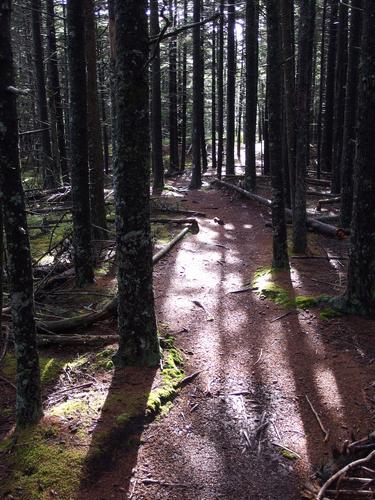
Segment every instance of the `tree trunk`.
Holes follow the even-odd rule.
[[[63,106],[62,103],[60,83],[58,68],[57,47],[56,40],[55,23],[54,0],[47,0],[46,6],[47,16],[47,38],[49,59],[48,64],[50,99],[53,103],[52,107],[55,113],[57,141],[59,154],[60,173],[61,173],[63,183],[69,183],[69,178],[65,134]]]
[[[164,170],[162,144],[162,116],[161,93],[160,64],[160,49],[159,44],[156,47],[152,46],[153,53],[154,57],[152,62],[151,75],[151,134],[152,156],[153,180],[153,192],[161,192],[164,187]],[[150,32],[152,38],[160,32],[159,23],[158,0],[150,0]]]
[[[296,108],[295,85],[295,54],[294,31],[294,5],[292,0],[281,0],[281,10],[282,22],[281,26],[282,32],[283,68],[285,113],[286,135],[289,177],[290,205],[294,207],[295,177],[296,135]]]
[[[152,280],[152,245],[150,223],[149,121],[149,96],[148,73],[145,68],[149,55],[149,42],[147,20],[147,0],[115,0],[116,32],[116,91],[118,107],[117,118],[117,131],[118,149],[115,168],[118,281],[118,307],[119,349],[114,359],[116,366],[133,365],[158,366],[160,356],[155,316]]]
[[[319,97],[319,105],[317,123],[317,177],[319,180],[321,173],[321,154],[322,132],[323,104],[324,102],[324,92],[326,77],[326,68],[325,64],[326,54],[326,34],[327,12],[327,8],[328,0],[324,0],[323,6],[322,25],[321,44],[320,67]]]
[[[212,147],[211,145],[212,155],[212,169],[216,172],[217,167],[216,138],[216,79],[217,75],[216,74],[216,37],[217,39],[216,23],[214,23],[212,31],[212,55],[211,78],[211,99],[212,103],[211,116],[211,139]]]
[[[200,84],[201,90],[200,115],[200,136],[202,167],[202,172],[206,172],[208,169],[208,163],[206,142],[205,111],[205,65],[204,42],[205,33],[204,30],[204,26],[202,26],[201,31],[201,37],[200,41],[201,49],[201,63],[200,76],[201,82]],[[201,13],[201,18],[205,17],[204,16],[204,10],[203,8],[204,4],[203,0],[202,0]]]
[[[343,140],[343,127],[345,111],[345,100],[348,50],[347,52],[348,32],[348,7],[340,2],[339,11],[339,21],[336,62],[335,71],[335,85],[334,108],[333,142],[332,155],[332,177],[331,194],[339,194],[341,190],[341,175]]]
[[[201,122],[200,118],[202,94],[201,89],[201,61],[200,26],[194,26],[193,31],[193,95],[192,138],[192,158],[193,165],[192,176],[189,188],[192,189],[198,189],[202,186],[201,175],[201,139],[200,128]],[[193,23],[200,23],[200,0],[194,0],[193,7]]]
[[[342,165],[341,209],[341,227],[350,227],[353,205],[353,166],[355,158],[356,142],[356,126],[358,99],[358,89],[360,65],[360,47],[362,28],[362,0],[352,0],[352,5],[350,29],[349,52],[346,91],[343,146]]]
[[[297,128],[295,194],[293,216],[293,248],[295,253],[305,253],[307,244],[306,198],[306,178],[307,168],[309,163],[310,151],[309,129],[310,125],[310,104],[312,80],[312,70],[314,39],[315,17],[315,0],[306,0],[301,3],[299,34],[298,72],[296,88],[296,110]]]
[[[335,67],[337,36],[337,26],[338,0],[330,0],[331,8],[329,26],[329,37],[326,69],[327,68],[325,108],[324,114],[321,151],[320,163],[322,172],[331,172],[332,168],[333,134],[334,101],[335,79]]]
[[[219,35],[218,71],[218,97],[217,95],[218,103],[218,146],[217,151],[218,155],[217,166],[217,176],[220,180],[222,176],[224,146],[223,142],[224,128],[224,0],[220,0],[220,10]]]
[[[168,171],[169,175],[179,170],[178,132],[178,118],[177,105],[178,101],[177,88],[177,41],[176,37],[171,37],[169,44],[169,139],[170,143],[169,147],[170,151],[170,161]],[[176,17],[177,13],[174,11],[173,4],[173,0],[169,0],[169,13],[170,19],[173,19],[173,27],[176,27]]]
[[[9,92],[8,88],[15,85],[12,50],[11,45],[11,0],[3,0],[0,4],[0,71],[2,82],[0,89],[0,141],[0,190],[2,197],[7,248],[9,284],[11,295],[11,307],[17,367],[16,384],[17,389],[16,402],[16,423],[20,427],[37,422],[42,415],[39,361],[36,343],[36,334],[34,314],[33,289],[33,278],[24,198],[21,181],[18,145],[18,127],[16,98],[14,93]]]
[[[352,313],[375,316],[375,171],[374,167],[375,159],[374,125],[375,119],[375,31],[375,2],[371,0],[363,0],[363,32],[361,48],[362,55],[359,90],[358,137],[358,143],[355,164],[355,180],[353,218],[351,228],[351,246],[349,262],[347,290],[343,298],[343,305],[346,311]]]
[[[227,53],[227,126],[226,149],[226,175],[235,175],[235,155],[234,151],[235,145],[235,95],[236,73],[235,48],[235,0],[228,0],[228,30]]]
[[[282,166],[281,162],[282,152],[281,138],[282,134],[281,126],[282,122],[282,107],[281,100],[282,78],[280,37],[280,13],[278,0],[267,0],[267,34],[268,54],[267,58],[268,70],[268,78],[267,82],[268,90],[268,117],[269,139],[269,149],[271,173],[272,195],[273,250],[273,267],[278,268],[287,268],[289,265],[287,247],[287,239]]]
[[[182,115],[181,138],[181,170],[184,171],[186,166],[186,160],[187,138],[187,42],[185,37],[183,44],[182,67]],[[184,24],[187,25],[187,0],[184,0]]]
[[[68,41],[69,74],[70,80],[70,107],[71,181],[72,187],[74,247],[74,259],[76,274],[76,286],[83,286],[94,281],[94,276],[91,249],[91,227],[89,185],[88,152],[87,119],[87,91],[84,29],[85,25],[83,7],[81,0],[68,0],[67,7]]]
[[[108,233],[106,233],[106,215],[104,193],[104,163],[102,133],[100,115],[100,108],[97,79],[97,46],[96,25],[94,7],[94,0],[84,0],[85,16],[85,48],[87,71],[87,115],[88,137],[88,148],[90,192],[91,219],[93,226],[93,235],[95,239],[106,239]]]
[[[258,63],[258,42],[259,20],[259,4],[258,0],[247,0],[246,5],[246,32],[245,36],[246,52],[246,93],[245,116],[245,189],[251,191],[255,191],[256,187],[256,133],[257,111]]]
[[[46,82],[44,68],[44,57],[41,33],[41,0],[32,0],[31,5],[32,30],[34,53],[34,60],[37,95],[37,100],[40,128],[44,130],[41,132],[42,146],[42,166],[44,187],[47,189],[57,187],[58,183],[58,177],[56,174],[54,161],[52,157],[51,142],[46,89]]]

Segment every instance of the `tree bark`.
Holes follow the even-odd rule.
[[[193,31],[193,95],[192,138],[192,147],[193,165],[192,176],[190,184],[190,189],[198,189],[202,186],[201,175],[201,139],[200,128],[201,122],[200,117],[202,93],[201,92],[201,78],[200,74],[201,70],[201,61],[200,26],[194,26]],[[193,23],[200,23],[200,0],[194,0],[193,7]]]
[[[350,29],[349,52],[346,86],[344,129],[342,164],[341,211],[341,223],[342,227],[350,227],[353,205],[353,166],[355,158],[356,142],[356,125],[358,101],[358,89],[360,65],[360,47],[362,28],[362,0],[352,0],[352,5]]]
[[[307,245],[306,197],[306,175],[309,162],[310,152],[310,136],[309,132],[310,122],[310,104],[312,81],[313,50],[314,42],[315,16],[315,0],[306,0],[301,3],[299,34],[298,74],[296,88],[296,96],[297,139],[296,146],[295,195],[293,213],[293,248],[295,253],[305,253]]]
[[[317,177],[319,180],[321,173],[321,155],[322,133],[323,105],[324,103],[324,93],[326,78],[326,68],[325,64],[326,54],[326,34],[327,14],[327,10],[328,0],[324,0],[323,6],[322,23],[321,45],[320,66],[319,98],[319,105],[317,123]]]
[[[320,164],[322,172],[331,172],[332,168],[333,134],[334,103],[335,83],[335,64],[337,41],[337,26],[338,0],[330,0],[330,14],[328,39],[328,48],[326,68],[327,68],[325,108],[324,114],[321,151]]]
[[[334,108],[333,142],[332,155],[332,177],[331,194],[339,194],[341,190],[341,175],[343,140],[343,127],[345,111],[346,76],[347,74],[347,59],[348,53],[347,49],[348,35],[348,7],[340,2],[339,11],[339,21],[336,62],[335,71],[335,85]]]
[[[149,93],[147,63],[149,55],[149,43],[147,20],[147,0],[115,0],[116,35],[116,65],[117,131],[118,149],[115,167],[115,180],[118,280],[118,307],[119,349],[114,358],[116,366],[133,365],[158,366],[160,355],[157,334],[152,281],[152,245],[150,223],[149,121]]]
[[[153,191],[158,192],[162,191],[164,187],[164,170],[162,144],[162,115],[161,92],[160,61],[160,49],[159,44],[154,49],[154,57],[152,62],[151,75],[151,134],[152,156],[153,180]],[[150,0],[150,33],[152,37],[157,35],[160,31],[159,24],[158,0]]]
[[[15,81],[11,43],[11,0],[3,0],[0,4],[0,72],[2,80],[0,92],[0,191],[4,213],[4,221],[7,245],[8,271],[11,296],[11,307],[17,367],[16,384],[17,389],[16,402],[16,422],[19,427],[38,422],[42,414],[39,361],[36,343],[36,334],[34,314],[33,289],[33,278],[24,198],[21,181],[18,145],[18,127],[16,97],[14,93],[8,92],[8,87],[15,85]]]
[[[217,165],[217,177],[221,180],[222,173],[224,146],[223,142],[224,128],[224,0],[220,0],[220,12],[219,33],[218,74],[218,97],[217,95],[218,103],[218,145],[217,152],[218,156]]]
[[[259,20],[259,4],[258,0],[247,0],[246,5],[246,32],[245,36],[246,52],[246,92],[245,115],[245,188],[250,191],[255,191],[256,187],[256,135],[257,109],[258,65],[258,42]]]
[[[186,166],[186,160],[187,138],[187,42],[185,37],[183,44],[182,65],[182,112],[181,139],[181,162],[180,166],[182,171],[184,171]],[[184,24],[187,25],[187,0],[184,0]]]
[[[217,108],[216,103],[216,79],[217,75],[216,46],[217,33],[216,28],[216,22],[214,22],[212,32],[212,55],[211,78],[211,99],[212,103],[211,116],[211,139],[212,147],[211,145],[212,157],[212,168],[216,173],[217,165],[216,137],[216,112]]]
[[[228,30],[227,53],[227,126],[226,149],[226,175],[235,175],[235,155],[234,151],[235,145],[235,96],[236,74],[235,45],[235,0],[228,0]]]
[[[171,37],[169,44],[169,141],[170,159],[168,173],[171,174],[179,170],[178,132],[178,117],[177,106],[178,102],[177,87],[177,37]],[[176,26],[176,18],[177,14],[174,10],[173,5],[173,0],[169,0],[169,13],[170,19],[174,19],[172,24],[175,29]]]
[[[96,25],[94,7],[94,0],[84,0],[85,16],[85,49],[87,72],[87,115],[88,137],[88,148],[90,192],[91,219],[93,226],[93,235],[95,239],[106,239],[108,233],[105,230],[107,226],[104,193],[104,162],[102,133],[100,115],[100,107],[98,90],[97,65],[97,46]]]
[[[55,21],[54,0],[47,0],[46,6],[47,16],[47,39],[49,59],[48,64],[50,99],[53,103],[52,107],[54,111],[56,120],[56,131],[59,156],[60,171],[63,183],[69,183],[69,175],[67,157],[63,109],[59,73],[58,68],[57,45],[56,40]]]
[[[84,27],[85,27],[83,6],[81,0],[68,0],[67,7],[68,41],[69,74],[70,80],[70,112],[71,176],[73,209],[74,251],[74,260],[76,272],[76,286],[83,286],[94,281],[94,276],[91,249],[91,227],[89,185],[88,150],[87,121],[87,93],[85,47]]]
[[[342,301],[346,311],[375,317],[375,171],[374,167],[375,159],[374,125],[375,119],[375,24],[375,3],[371,0],[363,0],[363,32],[361,48],[362,55],[359,88],[358,137],[358,143],[355,164],[355,180],[353,217],[351,227],[351,245],[349,261],[347,289]]]
[[[50,127],[48,115],[48,111],[45,74],[44,69],[44,55],[41,34],[41,0],[32,0],[31,5],[32,30],[34,53],[34,61],[36,82],[39,123],[43,130],[41,133],[42,145],[42,167],[44,187],[47,189],[56,187],[58,183],[58,179],[56,175],[54,160],[52,156]]]
[[[278,0],[267,0],[267,33],[268,55],[267,59],[268,69],[268,108],[269,148],[271,175],[272,193],[272,213],[273,235],[273,267],[278,268],[287,268],[289,265],[287,247],[287,236],[285,216],[285,209],[282,166],[281,162],[282,150],[281,140],[282,108],[281,100],[282,78],[280,37],[280,13]]]
[[[282,24],[281,22],[282,36],[283,64],[284,92],[285,114],[287,153],[289,177],[290,205],[294,207],[295,179],[296,134],[296,108],[295,85],[295,54],[294,31],[294,6],[292,0],[281,0],[281,8]]]

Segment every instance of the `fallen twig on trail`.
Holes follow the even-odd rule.
[[[296,452],[293,450],[285,446],[278,442],[272,442],[271,444],[280,448],[294,455],[300,459],[302,459],[301,455]]]
[[[270,320],[270,323],[272,323],[282,319],[295,312],[296,311],[291,310],[277,317],[272,320]]]
[[[324,438],[324,442],[326,442],[329,440],[329,436],[330,434],[329,430],[326,430],[322,423],[321,419],[320,419],[319,415],[313,406],[310,400],[306,394],[305,397],[311,409],[315,416],[320,428],[325,436]]]
[[[181,387],[180,388],[184,387],[189,383],[195,379],[198,375],[205,371],[206,370],[200,370],[188,376],[187,376],[179,382],[178,381],[177,387]]]
[[[364,458],[355,461],[348,464],[337,472],[327,480],[321,488],[317,496],[317,500],[323,500],[324,496],[331,485],[342,476],[351,470],[359,466],[372,460],[375,456],[375,449],[371,453]]]
[[[261,349],[260,352],[258,359],[256,361],[253,366],[254,367],[259,363],[262,357],[263,353],[263,349]]]
[[[236,294],[251,291],[257,290],[258,288],[259,287],[254,287],[251,283],[251,285],[246,286],[242,288],[230,291],[226,294]]]

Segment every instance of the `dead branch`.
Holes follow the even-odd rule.
[[[343,475],[357,467],[372,460],[375,456],[375,449],[369,455],[364,458],[354,461],[348,464],[337,472],[327,480],[321,488],[317,496],[317,500],[323,500],[325,494],[330,486]]]
[[[315,416],[320,428],[325,436],[324,438],[324,442],[327,442],[329,438],[329,434],[330,434],[329,430],[326,430],[322,423],[322,422],[317,412],[313,406],[310,400],[306,394],[305,397],[312,411]]]

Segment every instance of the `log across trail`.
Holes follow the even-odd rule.
[[[345,239],[349,231],[317,220],[310,216],[307,216],[307,222],[308,226],[314,230],[324,235],[341,239]],[[266,198],[260,196],[256,194],[243,189],[228,182],[217,179],[214,179],[213,183],[233,190],[239,193],[245,197],[260,203],[270,208],[272,205],[272,201]],[[286,215],[291,219],[292,215],[292,210],[287,208],[285,210]]]

